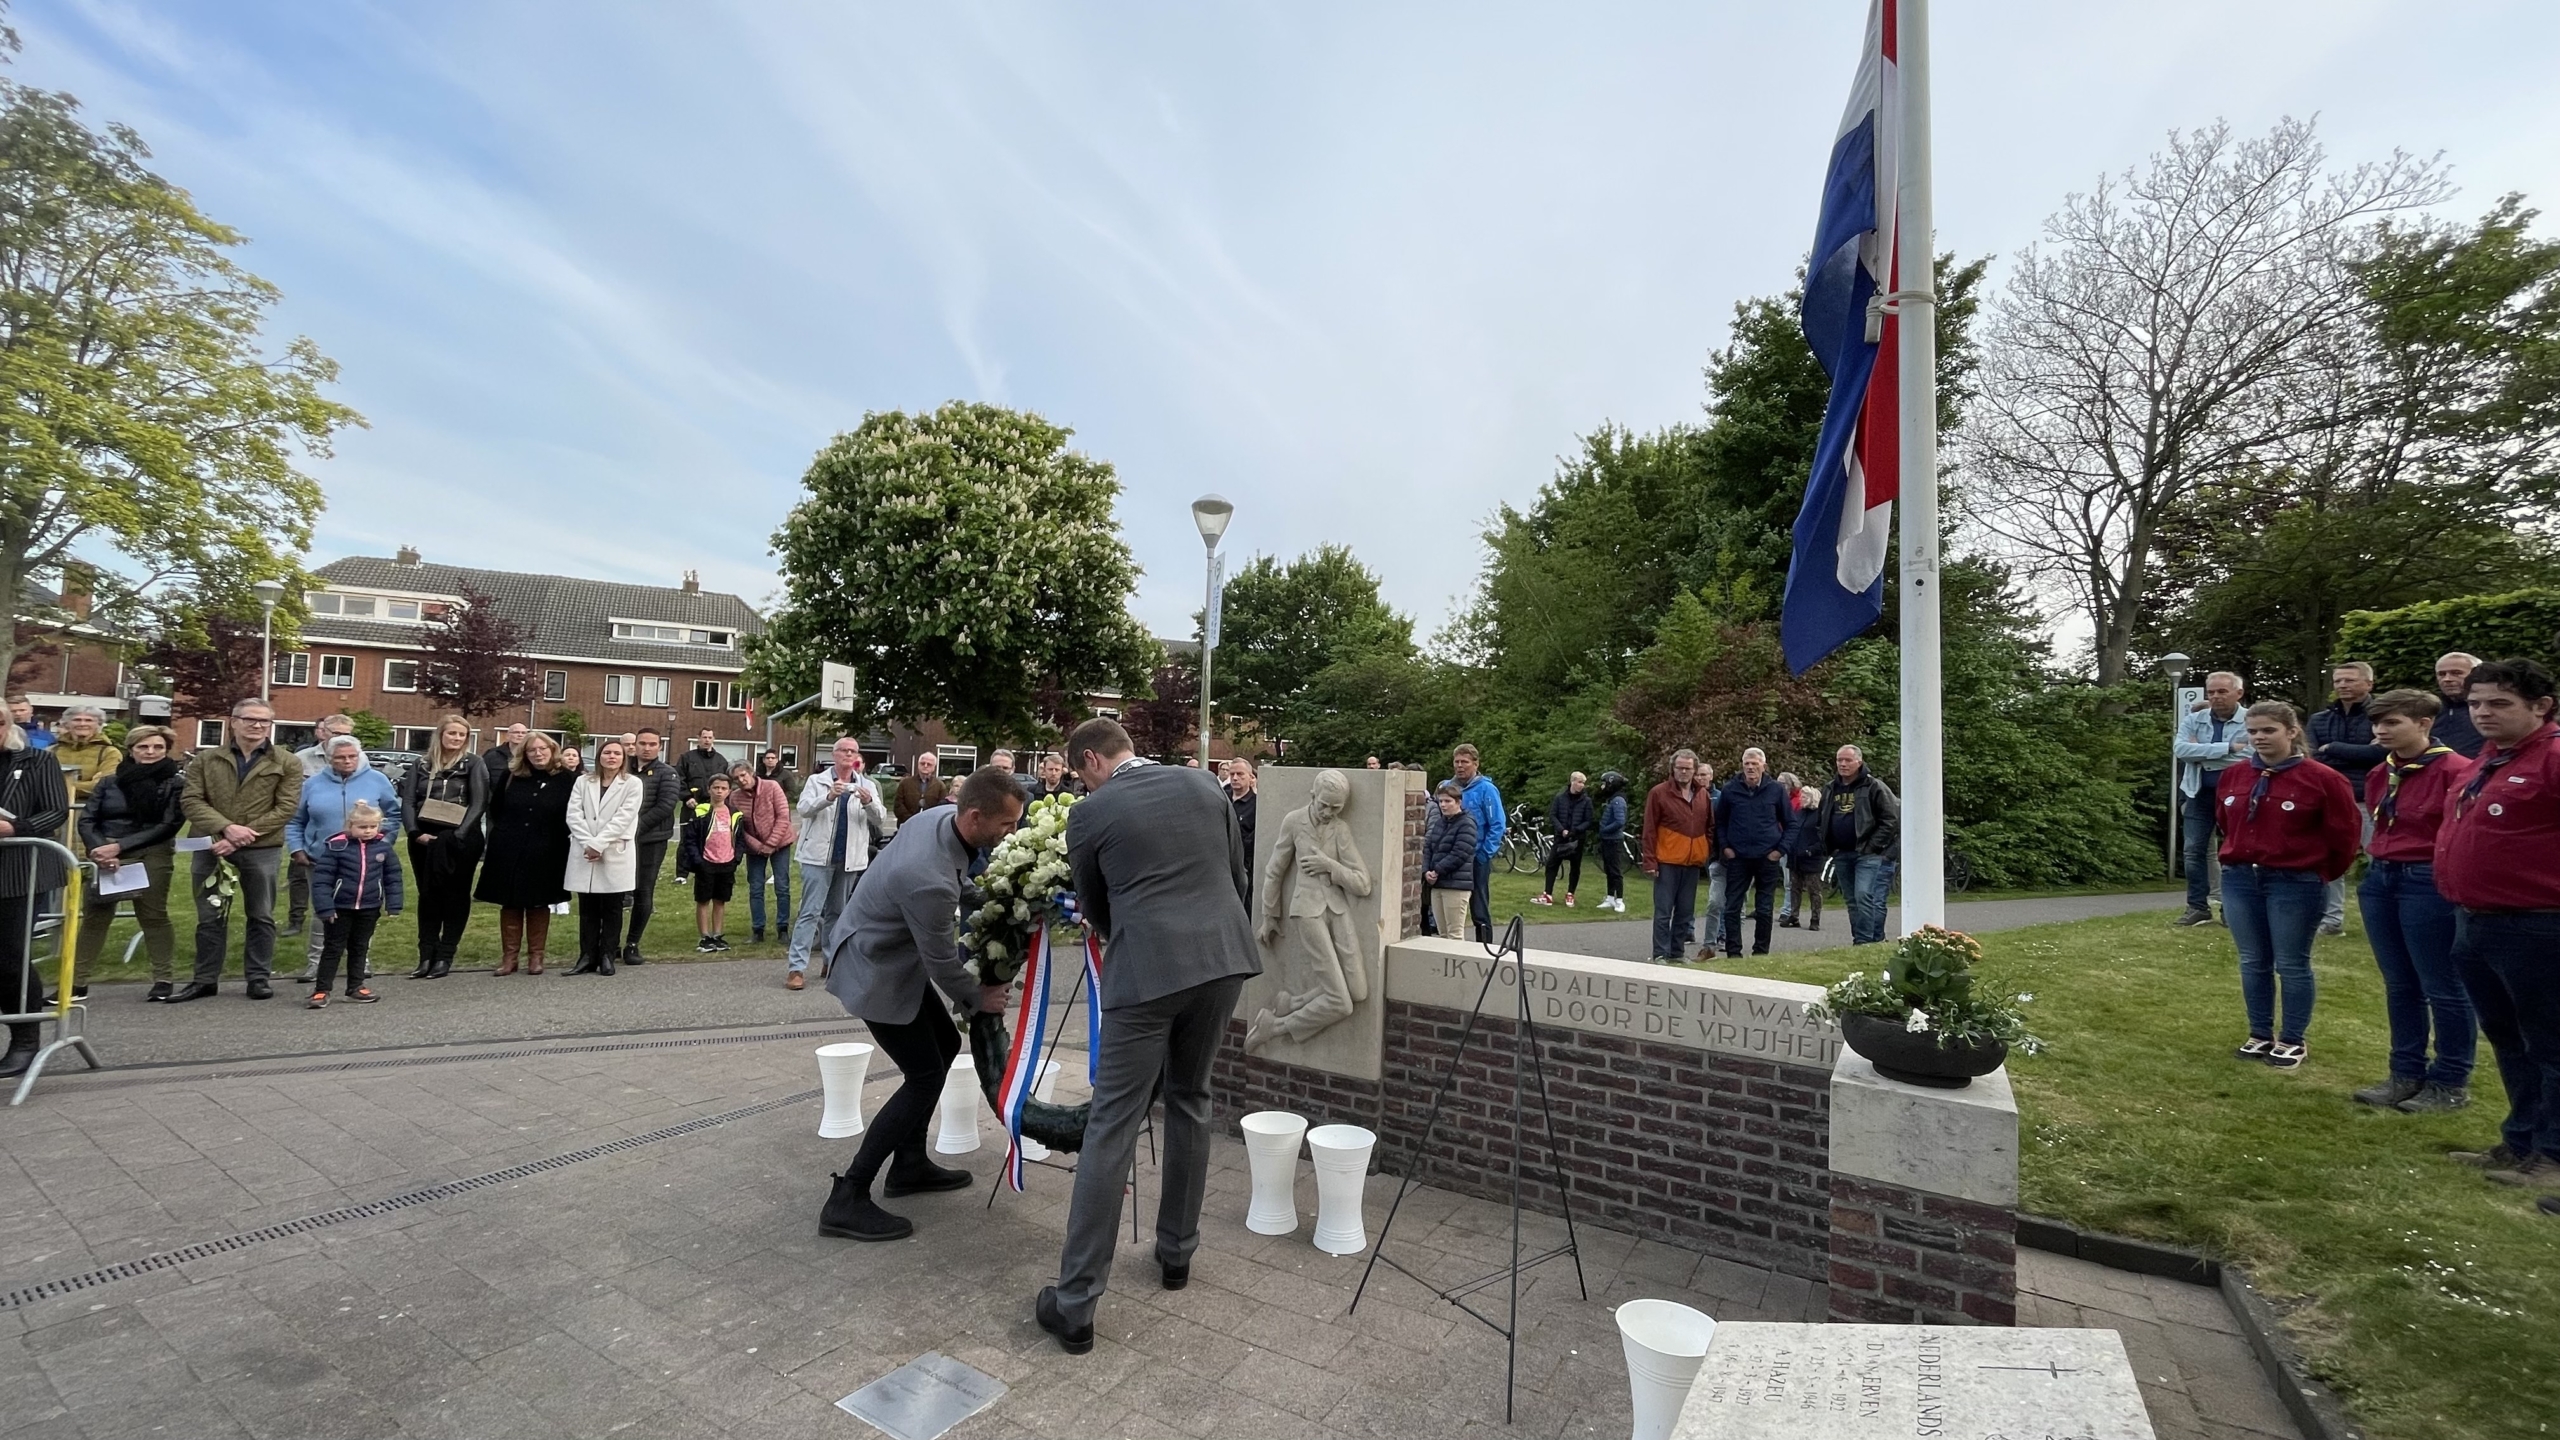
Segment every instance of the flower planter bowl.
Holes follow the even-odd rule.
[[[1931,1088],[1965,1088],[1977,1077],[2001,1067],[2009,1051],[2005,1041],[1966,1042],[1941,1046],[1935,1033],[1909,1031],[1904,1021],[1854,1013],[1839,1017],[1844,1044],[1873,1064],[1880,1075],[1896,1081]]]
[[[840,1042],[817,1047],[815,1051],[819,1066],[825,1102],[818,1134],[824,1138],[842,1138],[860,1134],[864,1128],[860,1105],[862,1089],[875,1047],[860,1042]]]
[[[939,1124],[934,1151],[948,1155],[968,1154],[980,1149],[978,1119],[978,1087],[973,1060],[964,1054],[955,1061],[948,1075],[938,1108]]]
[[[1309,1125],[1304,1117],[1284,1112],[1264,1111],[1247,1114],[1239,1122],[1247,1150],[1251,1177],[1251,1198],[1246,1224],[1250,1232],[1267,1235],[1293,1234],[1300,1220],[1295,1205],[1297,1162]]]

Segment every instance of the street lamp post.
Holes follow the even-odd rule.
[[[1197,499],[1190,508],[1206,551],[1206,585],[1201,640],[1199,762],[1205,771],[1209,763],[1212,722],[1211,698],[1212,658],[1218,627],[1219,584],[1217,546],[1233,515],[1233,504],[1214,492]]]
[[[2174,753],[2175,736],[2184,716],[2179,703],[2179,682],[2192,664],[2191,657],[2182,652],[2172,652],[2160,658],[2160,666],[2171,687],[2172,737],[2173,745],[2170,768],[2166,869],[2171,876],[2178,874],[2181,849],[2180,834],[2183,808],[2179,785],[2179,762]]]
[[[271,701],[272,675],[272,619],[274,610],[285,593],[285,587],[281,582],[271,578],[256,581],[251,589],[263,607],[261,694],[262,702]]]

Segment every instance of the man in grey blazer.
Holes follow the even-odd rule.
[[[1197,1242],[1210,1139],[1209,1072],[1245,980],[1261,968],[1246,905],[1250,867],[1231,803],[1206,771],[1157,765],[1134,757],[1128,733],[1113,720],[1095,719],[1077,727],[1067,741],[1067,758],[1091,793],[1070,812],[1066,841],[1081,913],[1104,941],[1101,988],[1101,1050],[1056,1287],[1043,1288],[1035,1304],[1036,1319],[1073,1355],[1091,1350],[1095,1310],[1112,1267],[1123,1187],[1158,1078],[1162,1076],[1166,1129],[1155,1249],[1165,1289],[1184,1288]]]
[[[955,805],[926,810],[902,827],[868,869],[825,942],[831,962],[826,983],[848,1012],[864,1020],[875,1046],[898,1066],[904,1083],[876,1114],[853,1161],[836,1181],[819,1219],[821,1234],[866,1241],[895,1240],[913,1232],[912,1221],[878,1207],[869,1191],[885,1162],[887,1197],[967,1187],[970,1171],[935,1166],[926,1155],[926,1131],[962,1041],[948,1009],[964,1000],[987,1012],[1001,1012],[1008,986],[981,987],[957,954],[957,913],[972,856],[1014,830],[1025,806],[1011,776],[985,768],[961,785]]]

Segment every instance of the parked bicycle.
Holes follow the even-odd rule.
[[[1502,848],[1504,868],[1514,873],[1542,873],[1553,845],[1553,837],[1544,813],[1524,804],[1513,808]]]

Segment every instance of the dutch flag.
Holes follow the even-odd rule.
[[[1831,382],[1817,452],[1797,522],[1780,628],[1787,664],[1799,675],[1872,625],[1881,615],[1882,577],[1898,489],[1898,384],[1895,318],[1878,310],[1878,299],[1893,290],[1898,98],[1893,0],[1873,0],[1851,96],[1830,156],[1801,312],[1802,330]]]

